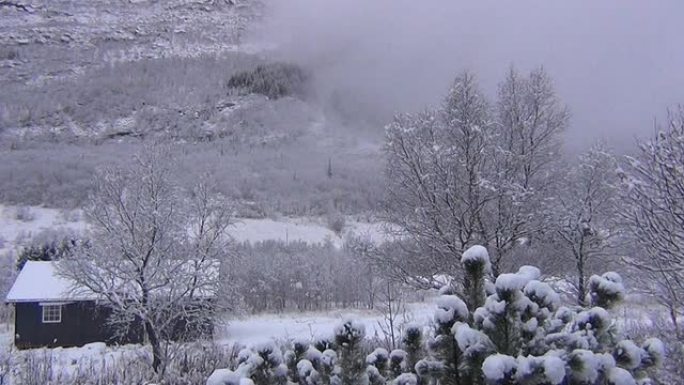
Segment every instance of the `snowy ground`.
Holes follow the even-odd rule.
[[[301,241],[311,244],[330,242],[338,247],[342,245],[345,236],[351,234],[367,238],[377,243],[381,243],[387,240],[388,236],[383,232],[383,223],[369,223],[353,221],[347,221],[342,234],[338,234],[326,227],[321,222],[311,218],[281,218],[277,220],[269,219],[238,219],[230,231],[235,240],[241,242],[257,242],[269,240],[292,241]]]
[[[384,242],[388,237],[384,232],[383,223],[368,223],[348,220],[342,234],[338,234],[326,227],[323,220],[314,218],[299,218],[259,219],[237,218],[235,224],[230,230],[231,235],[239,242],[257,242],[269,240],[292,241],[301,241],[312,244],[330,242],[339,247],[343,244],[345,235],[353,234],[364,237],[378,243]],[[17,207],[0,205],[0,254],[19,247],[25,242],[29,241],[32,236],[44,230],[51,229],[55,230],[66,229],[81,232],[85,230],[87,226],[79,210],[67,210],[30,206]]]
[[[333,329],[339,323],[347,319],[359,320],[366,328],[366,335],[371,338],[375,337],[382,338],[385,325],[384,315],[378,310],[360,310],[337,309],[329,311],[319,312],[276,314],[265,314],[230,320],[229,324],[219,329],[216,338],[221,344],[236,343],[248,346],[272,340],[283,341],[300,340],[312,340],[323,337],[331,337]],[[400,325],[408,322],[428,325],[432,319],[435,307],[433,297],[422,303],[413,303],[405,305],[406,311],[399,313],[397,323]]]
[[[79,211],[62,210],[47,208],[25,206],[21,207],[0,205],[0,253],[5,252],[21,245],[22,240],[28,240],[31,236],[48,229],[67,229],[80,232],[86,228],[85,222],[81,220],[81,215]]]

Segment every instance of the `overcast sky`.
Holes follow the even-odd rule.
[[[494,97],[497,84],[511,65],[525,72],[542,64],[553,78],[559,95],[572,111],[571,126],[567,134],[568,149],[580,148],[602,137],[619,149],[632,144],[635,136],[650,135],[655,117],[664,118],[666,109],[684,101],[684,0],[358,0],[271,0],[273,7],[265,28],[256,37],[279,46],[279,55],[314,67],[320,95],[358,108],[360,114],[375,111],[383,118],[399,111],[415,111],[437,102],[445,93],[454,75],[466,69],[476,73],[484,90]]]

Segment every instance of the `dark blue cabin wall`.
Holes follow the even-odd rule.
[[[15,346],[20,349],[43,347],[67,347],[80,346],[93,342],[104,342],[109,345],[133,343],[142,343],[145,339],[143,326],[141,320],[137,319],[128,326],[125,335],[121,335],[120,330],[110,324],[108,320],[112,311],[108,306],[91,301],[78,301],[62,305],[62,319],[60,323],[42,323],[42,306],[37,302],[15,303]],[[178,318],[169,325],[169,329],[162,332],[162,338],[177,341],[190,341],[200,339],[212,338],[213,334],[214,324],[210,318],[203,316],[204,311],[195,312],[190,310],[186,316]],[[191,308],[211,308],[215,305],[210,301],[202,301],[187,306]]]
[[[39,347],[65,347],[80,346],[93,342],[104,342],[108,344],[129,343],[137,343],[142,342],[142,334],[140,330],[131,329],[128,335],[120,339],[114,329],[108,325],[107,320],[111,312],[109,308],[97,304],[93,301],[80,301],[62,305],[62,320],[58,323],[42,323],[42,307],[38,302],[15,303],[15,346],[20,349]]]

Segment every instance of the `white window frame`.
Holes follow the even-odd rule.
[[[62,304],[46,304],[42,306],[42,323],[62,323]]]

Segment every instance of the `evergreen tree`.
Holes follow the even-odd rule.
[[[560,297],[549,285],[541,281],[541,272],[535,267],[523,266],[516,273],[499,275],[492,291],[477,309],[469,309],[451,287],[438,298],[435,312],[433,337],[427,341],[427,353],[422,345],[422,329],[415,325],[408,325],[402,341],[406,351],[398,349],[389,352],[379,347],[364,358],[362,344],[365,333],[362,324],[346,320],[335,329],[335,344],[320,341],[315,344],[324,352],[314,347],[305,348],[303,343],[298,349],[297,381],[289,380],[304,385],[533,385],[618,385],[649,384],[649,377],[661,365],[664,355],[664,343],[654,338],[639,342],[622,339],[609,311],[625,296],[620,276],[612,272],[590,278],[589,295],[592,306],[569,308],[560,306]],[[284,377],[277,375],[287,371],[271,348],[260,348],[257,354],[240,354],[237,373],[253,380],[255,384],[282,383]],[[464,278],[465,297],[472,303],[482,300],[488,255],[485,249],[477,247],[464,253],[462,261],[472,265],[463,269],[470,276]],[[294,351],[285,356],[295,357]]]
[[[407,369],[411,372],[416,373],[416,365],[420,360],[424,354],[422,326],[414,324],[405,325],[402,341],[405,350],[407,354],[406,359],[406,363]]]
[[[489,262],[489,257],[487,251],[484,247],[478,245],[470,248],[464,252],[461,260],[465,271],[463,284],[464,288],[464,296],[466,304],[469,309],[476,309],[484,304],[486,296],[485,285],[485,276],[490,273],[491,266]]]
[[[341,385],[367,385],[369,380],[367,375],[365,362],[363,354],[362,343],[365,336],[365,327],[361,324],[355,321],[347,320],[336,327],[334,331],[335,335],[335,343],[337,347],[339,355],[339,360]]]

